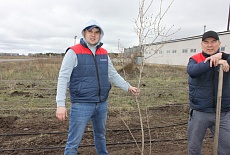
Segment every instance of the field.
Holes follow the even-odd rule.
[[[62,155],[64,149],[67,137],[68,127],[68,120],[63,122],[58,121],[55,117],[55,113],[56,105],[55,101],[57,80],[62,58],[38,58],[31,60],[0,62],[0,139],[0,154],[5,155]],[[140,104],[144,130],[144,137],[145,141],[144,154],[161,155],[183,155],[187,154],[187,131],[188,109],[188,88],[186,68],[182,66],[150,65],[152,66],[145,66],[140,85],[141,95],[137,99]],[[113,86],[110,93],[109,100],[109,111],[107,127],[107,148],[110,155],[140,155],[141,141],[142,137],[140,127],[140,120],[135,97]],[[79,154],[84,155],[94,155],[95,153],[91,123],[89,123],[81,144],[79,150]],[[133,85],[138,86],[139,67],[134,65],[129,65],[118,72]],[[212,140],[207,132],[204,142],[202,151],[204,155],[212,154]],[[67,108],[70,107],[69,97],[67,100]]]

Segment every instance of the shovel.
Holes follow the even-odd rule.
[[[221,105],[222,92],[223,82],[223,65],[220,65],[219,72],[218,88],[217,100],[216,115],[216,122],[215,129],[214,142],[213,155],[218,155],[218,147],[219,131],[220,121]]]

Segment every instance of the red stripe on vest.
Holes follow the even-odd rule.
[[[80,44],[77,44],[77,45],[70,47],[76,54],[88,54],[92,55],[92,52],[87,48],[86,48]]]
[[[192,56],[191,58],[192,58],[198,63],[202,62],[206,59],[202,53],[198,53],[198,54]]]
[[[77,44],[77,45],[70,47],[76,54],[90,54],[91,56],[92,52],[90,51],[91,50],[85,47],[80,44]],[[102,54],[108,54],[106,50],[103,48],[99,48],[96,52],[97,55]]]

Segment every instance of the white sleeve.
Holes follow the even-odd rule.
[[[77,66],[77,55],[75,53],[72,49],[69,49],[67,53],[65,55],[63,59],[61,67],[59,73],[58,81],[57,86],[57,92],[56,99],[57,107],[61,106],[65,106],[66,98],[66,93],[68,85],[69,85],[70,77],[72,73],[73,68]]]

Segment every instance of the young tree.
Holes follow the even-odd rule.
[[[144,68],[145,62],[149,57],[145,58],[144,59],[144,55],[147,49],[150,50],[148,44],[150,44],[158,40],[165,41],[169,37],[178,31],[179,31],[179,29],[173,33],[169,32],[173,29],[173,24],[172,26],[168,28],[162,24],[162,20],[172,5],[174,0],[172,0],[166,8],[163,8],[163,0],[156,1],[150,0],[139,0],[139,10],[138,15],[136,19],[134,19],[135,27],[134,25],[134,30],[138,37],[139,41],[139,45],[138,45],[140,50],[139,52],[141,57],[143,58],[140,65],[139,69],[140,71],[138,79],[138,88],[140,88],[140,85],[142,77],[142,73]],[[142,115],[139,101],[137,97],[136,96],[136,101],[138,109],[140,119],[141,131],[142,134],[141,147],[137,146],[139,149],[142,155],[144,154],[144,140],[145,142],[144,135],[144,130],[143,126]],[[153,55],[162,48],[164,44],[162,44],[162,45],[152,52],[151,56]],[[159,5],[159,10],[152,10],[152,7],[156,5],[156,6]],[[151,35],[152,40],[146,44],[146,42]],[[151,153],[151,135],[150,137],[150,155]],[[156,16],[150,11],[157,12]],[[135,139],[131,132],[130,132],[133,138]],[[148,125],[149,127],[149,122]]]

